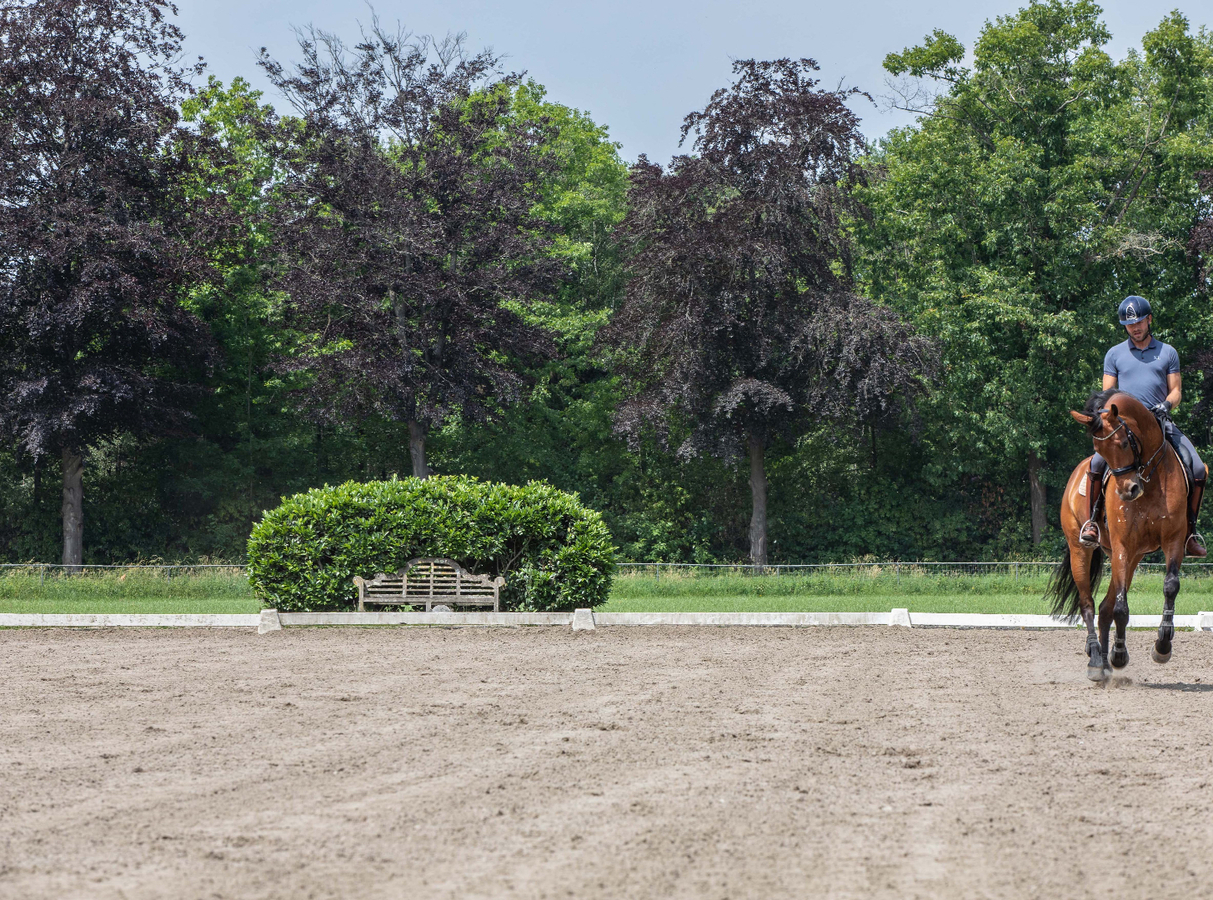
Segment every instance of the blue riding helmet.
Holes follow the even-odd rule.
[[[1127,297],[1120,303],[1118,311],[1120,325],[1128,325],[1137,323],[1153,313],[1149,301],[1142,297],[1134,295]]]

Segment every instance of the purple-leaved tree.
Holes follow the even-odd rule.
[[[413,474],[427,476],[426,439],[429,429],[450,416],[481,421],[520,396],[521,366],[555,352],[548,334],[526,321],[524,305],[555,290],[564,269],[548,255],[553,227],[532,214],[557,160],[539,151],[555,134],[548,122],[520,120],[510,112],[515,78],[496,77],[498,59],[490,53],[467,54],[458,36],[441,41],[385,30],[376,19],[353,49],[336,36],[312,28],[299,32],[302,61],[288,69],[263,52],[260,64],[300,114],[274,123],[284,165],[277,234],[284,248],[277,285],[287,297],[284,311],[298,341],[282,365],[303,375],[303,404],[321,420],[343,422],[370,414],[407,424]]]
[[[891,312],[854,294],[849,283],[850,251],[843,222],[850,202],[844,188],[861,142],[855,115],[845,105],[848,92],[819,90],[813,60],[737,61],[735,84],[714,94],[706,108],[685,118],[683,140],[694,133],[694,155],[677,156],[666,171],[642,157],[632,170],[628,215],[621,228],[630,276],[624,303],[604,333],[631,396],[617,410],[617,428],[635,442],[649,428],[667,440],[673,430],[685,435],[678,453],[749,459],[752,502],[750,557],[756,567],[767,563],[767,484],[764,455],[775,439],[794,437],[814,421],[880,423],[921,390],[927,343]]]
[[[165,0],[19,0],[0,7],[0,287],[0,428],[22,454],[61,460],[63,484],[63,564],[74,567],[83,561],[83,474],[89,446],[119,432],[150,436],[176,427],[183,420],[187,378],[210,361],[207,329],[180,302],[186,290],[206,269],[196,249],[200,216],[184,199],[182,188],[196,137],[178,126],[178,102],[190,91],[185,77],[201,67],[179,67],[181,32],[167,19],[176,9]]]

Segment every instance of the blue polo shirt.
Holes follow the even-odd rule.
[[[1150,408],[1165,401],[1168,393],[1167,376],[1181,372],[1178,355],[1174,348],[1151,337],[1149,345],[1144,349],[1137,349],[1130,339],[1109,349],[1104,360],[1104,374],[1116,377],[1118,389],[1135,397]]]

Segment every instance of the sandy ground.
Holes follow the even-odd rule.
[[[1196,898],[1213,896],[1213,637],[1181,632],[1166,668],[1149,661],[1150,633],[1130,633],[1131,666],[1106,687],[1087,683],[1080,634],[906,629],[615,628],[575,634],[565,629],[295,629],[263,636],[235,630],[0,631],[0,898],[478,898],[483,897]]]

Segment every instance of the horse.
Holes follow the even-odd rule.
[[[1114,388],[1091,395],[1083,412],[1069,411],[1073,419],[1087,427],[1095,447],[1109,464],[1110,482],[1105,490],[1106,528],[1101,530],[1101,546],[1092,549],[1079,544],[1079,531],[1087,516],[1086,483],[1090,457],[1083,460],[1071,473],[1061,503],[1060,518],[1069,551],[1053,575],[1045,597],[1053,602],[1052,615],[1074,621],[1079,615],[1087,628],[1088,679],[1101,682],[1130,661],[1124,637],[1129,617],[1127,594],[1136,568],[1147,553],[1161,549],[1165,555],[1164,610],[1151,657],[1159,664],[1168,662],[1172,652],[1174,604],[1180,586],[1179,573],[1187,538],[1187,487],[1183,465],[1154,415],[1137,399]],[[1099,609],[1099,634],[1095,630],[1093,596],[1099,584],[1105,553],[1110,558],[1111,582]],[[1109,649],[1109,633],[1112,622],[1116,625],[1116,641]]]

